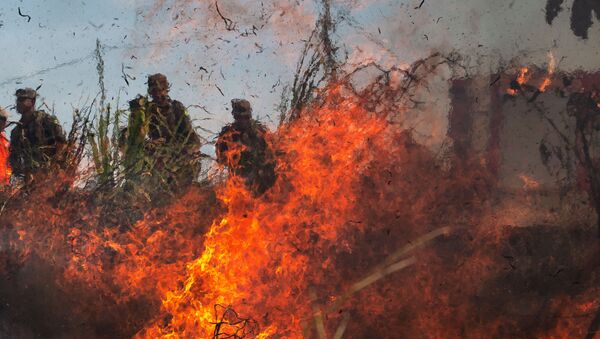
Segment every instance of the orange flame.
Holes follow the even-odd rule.
[[[526,67],[522,67],[520,70],[519,77],[518,75],[517,82],[520,86],[521,85],[525,84],[529,79],[528,72],[529,74],[529,69]]]
[[[556,61],[554,56],[552,52],[549,52],[548,56],[549,58],[548,73],[546,77],[544,79],[542,83],[539,87],[539,91],[541,92],[545,92],[548,86],[552,84],[551,78],[553,75],[555,71],[556,65]]]
[[[430,337],[460,337],[468,327],[473,337],[504,333],[503,328],[516,328],[511,317],[481,323],[479,303],[462,307],[505,272],[515,269],[511,257],[499,258],[497,250],[507,243],[496,215],[485,218],[485,200],[490,188],[489,171],[477,163],[457,168],[441,168],[432,153],[392,123],[385,103],[352,96],[342,85],[330,88],[321,102],[291,124],[281,127],[270,142],[277,155],[279,180],[271,190],[258,199],[235,177],[217,188],[216,198],[212,189],[199,188],[173,200],[169,205],[149,210],[127,230],[118,229],[99,213],[103,206],[87,204],[86,199],[58,207],[48,202],[47,190],[29,196],[25,202],[36,209],[9,208],[1,221],[10,220],[16,235],[11,241],[25,253],[34,252],[51,264],[59,260],[62,289],[75,294],[77,286],[94,291],[120,306],[143,299],[149,311],[138,319],[126,312],[127,318],[138,321],[127,337],[136,332],[138,338],[307,337],[316,329],[323,338],[340,323],[354,330],[403,313],[409,315],[383,332],[398,337],[410,337],[425,330]],[[461,221],[468,233],[447,239],[417,262],[411,258],[374,271],[381,258],[400,260],[406,252],[396,246],[431,226]],[[361,291],[348,301],[347,292],[365,288],[383,275],[411,264],[411,281],[395,281]],[[582,325],[566,322],[538,335],[564,337],[581,332]],[[540,184],[524,174],[521,179],[528,190],[538,188]],[[590,311],[589,298],[582,298],[576,311]],[[359,319],[350,323],[339,313],[342,308]],[[93,314],[100,314],[95,304],[78,306]],[[515,215],[503,213],[507,225],[514,225]],[[471,231],[468,226],[482,224],[492,226]],[[420,242],[410,242],[411,249]]]
[[[263,200],[255,200],[234,177],[220,192],[220,200],[227,205],[228,214],[213,224],[206,236],[202,256],[187,264],[187,272],[181,289],[164,290],[163,310],[172,316],[169,327],[154,325],[139,335],[146,337],[211,337],[215,330],[215,305],[232,305],[238,314],[258,316],[263,319],[266,326],[254,335],[260,338],[278,333],[297,338],[302,334],[301,320],[310,318],[311,308],[307,291],[315,272],[310,272],[309,258],[304,251],[323,249],[337,243],[339,234],[349,228],[361,227],[350,222],[358,196],[347,189],[355,186],[356,176],[348,174],[349,169],[360,172],[372,160],[367,145],[382,141],[385,121],[367,111],[352,99],[339,99],[341,89],[335,88],[329,95],[331,102],[309,117],[303,117],[290,126],[281,128],[278,134],[287,136],[275,146],[286,156],[279,163],[280,173],[284,173],[289,184],[274,187],[270,197]],[[327,271],[334,264],[327,259],[320,263],[321,270]],[[281,281],[277,286],[271,281]],[[336,150],[330,153],[325,150]]]
[[[526,83],[529,79],[528,72],[529,74],[529,70],[527,67],[523,67],[519,70],[519,74],[516,80],[517,84],[521,86]],[[518,91],[518,90],[513,88],[509,88],[505,90],[507,94],[513,96],[517,95]]]
[[[552,82],[550,79],[551,78],[545,78],[539,88],[540,93],[541,92],[545,92],[547,88]]]
[[[4,132],[0,132],[0,184],[8,184],[12,174],[12,170],[8,162],[9,154],[9,143]]]

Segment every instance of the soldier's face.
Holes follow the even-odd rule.
[[[245,121],[250,121],[251,116],[248,112],[244,111],[233,111],[233,116],[236,121],[244,122]]]
[[[20,114],[33,110],[35,103],[34,99],[28,98],[19,97],[16,102],[16,106],[17,112],[22,113]]]
[[[168,96],[168,89],[156,88],[151,88],[150,90],[149,88],[149,93],[152,98],[155,102],[160,103],[165,102]]]

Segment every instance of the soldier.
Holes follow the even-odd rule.
[[[234,175],[244,178],[247,186],[254,190],[255,193],[259,195],[263,193],[274,184],[276,178],[275,171],[275,165],[272,153],[267,143],[266,138],[268,132],[266,128],[256,120],[252,118],[252,109],[250,104],[247,100],[241,99],[235,99],[231,101],[232,107],[232,114],[234,118],[234,122],[224,127],[217,138],[216,147],[217,162],[229,168],[230,172]]]
[[[0,186],[8,185],[10,180],[11,174],[11,169],[8,163],[9,151],[9,142],[4,131],[7,125],[8,116],[9,116],[7,111],[0,107]]]
[[[36,173],[43,169],[47,170],[52,165],[61,165],[61,158],[66,142],[64,133],[56,117],[50,115],[40,110],[35,110],[36,99],[37,95],[36,91],[30,88],[16,90],[16,108],[18,113],[21,114],[21,119],[11,133],[9,162],[15,176],[23,178],[26,183],[30,183]]]
[[[172,100],[169,96],[170,85],[165,74],[155,74],[148,77],[148,93],[153,100],[148,102],[145,97],[140,96],[130,102],[131,113],[126,134],[126,158],[139,163],[139,156],[147,157],[154,172],[164,179],[171,188],[177,187],[182,188],[190,184],[198,174],[200,162],[197,156],[200,150],[200,139],[194,130],[189,116],[184,105],[180,101]]]

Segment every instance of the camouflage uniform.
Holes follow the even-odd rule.
[[[200,171],[200,164],[199,159],[194,159],[200,148],[200,139],[194,130],[189,116],[184,105],[180,102],[172,99],[167,96],[164,101],[160,103],[147,101],[144,97],[138,97],[130,103],[131,113],[127,130],[128,147],[129,151],[128,158],[139,160],[140,156],[145,157],[147,161],[144,167],[150,167],[152,172],[161,176],[166,180],[167,184],[173,187],[183,187],[190,184]],[[167,89],[169,85],[165,76],[161,74],[155,74],[148,78],[149,91],[155,88]]]
[[[10,151],[9,162],[14,175],[27,178],[39,171],[41,169],[47,168],[52,164],[56,164],[60,165],[60,161],[57,159],[62,146],[66,144],[66,140],[65,135],[56,117],[48,114],[43,111],[35,111],[27,120],[23,117],[12,131],[10,141]],[[16,97],[35,98],[36,94],[34,90],[30,89],[21,89],[16,92]]]
[[[231,101],[235,119],[234,123],[225,126],[220,133],[217,139],[216,148],[217,162],[228,167],[231,173],[245,179],[247,186],[251,187],[258,195],[263,193],[274,184],[276,178],[275,171],[275,162],[270,148],[266,140],[268,129],[250,116],[252,110],[248,101],[236,99]]]
[[[200,145],[200,141],[198,136],[193,129],[189,116],[184,105],[178,101],[169,99],[168,105],[163,106],[159,106],[151,102],[147,106],[147,111],[150,119],[149,124],[148,139],[151,141],[160,141],[167,145],[174,147],[177,151],[191,154],[197,151]]]

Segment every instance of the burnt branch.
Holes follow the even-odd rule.
[[[323,54],[325,59],[324,64],[326,73],[331,74],[332,78],[336,79],[335,78],[336,69],[337,65],[335,56],[336,48],[333,43],[331,39],[331,35],[335,28],[335,24],[332,19],[331,12],[331,5],[330,0],[322,0],[323,10],[319,24],[321,28],[320,36],[322,44]]]
[[[299,118],[303,109],[315,99],[315,91],[319,88],[329,79],[329,82],[337,82],[337,71],[340,66],[336,56],[337,48],[331,36],[335,31],[336,23],[333,19],[331,13],[331,4],[330,0],[322,0],[321,2],[323,9],[315,28],[306,42],[297,65],[293,83],[289,90],[284,90],[280,107],[280,124],[288,123]],[[289,99],[289,105],[286,103]]]
[[[22,12],[20,7],[18,7],[18,12],[19,16],[26,18],[27,18],[27,22],[30,22],[32,18],[30,15],[24,14]]]
[[[317,28],[311,34],[303,49],[299,62],[298,62],[294,78],[290,91],[291,98],[289,105],[289,112],[287,109],[287,105],[283,103],[289,99],[284,96],[282,100],[282,105],[280,119],[280,124],[295,120],[299,117],[302,110],[313,98],[314,91],[324,82],[326,75],[322,68],[322,60],[320,52],[314,47],[320,44],[314,40],[317,39]]]
[[[214,321],[215,328],[213,334],[213,339],[224,339],[228,338],[235,339],[253,338],[259,334],[259,327],[257,322],[250,318],[241,318],[231,306],[226,307],[218,304],[214,306],[216,320]]]
[[[226,30],[230,31],[234,31],[236,26],[234,22],[230,19],[224,16],[221,11],[218,4],[218,1],[215,1],[215,4],[216,10],[219,16],[223,21],[225,25]]]

